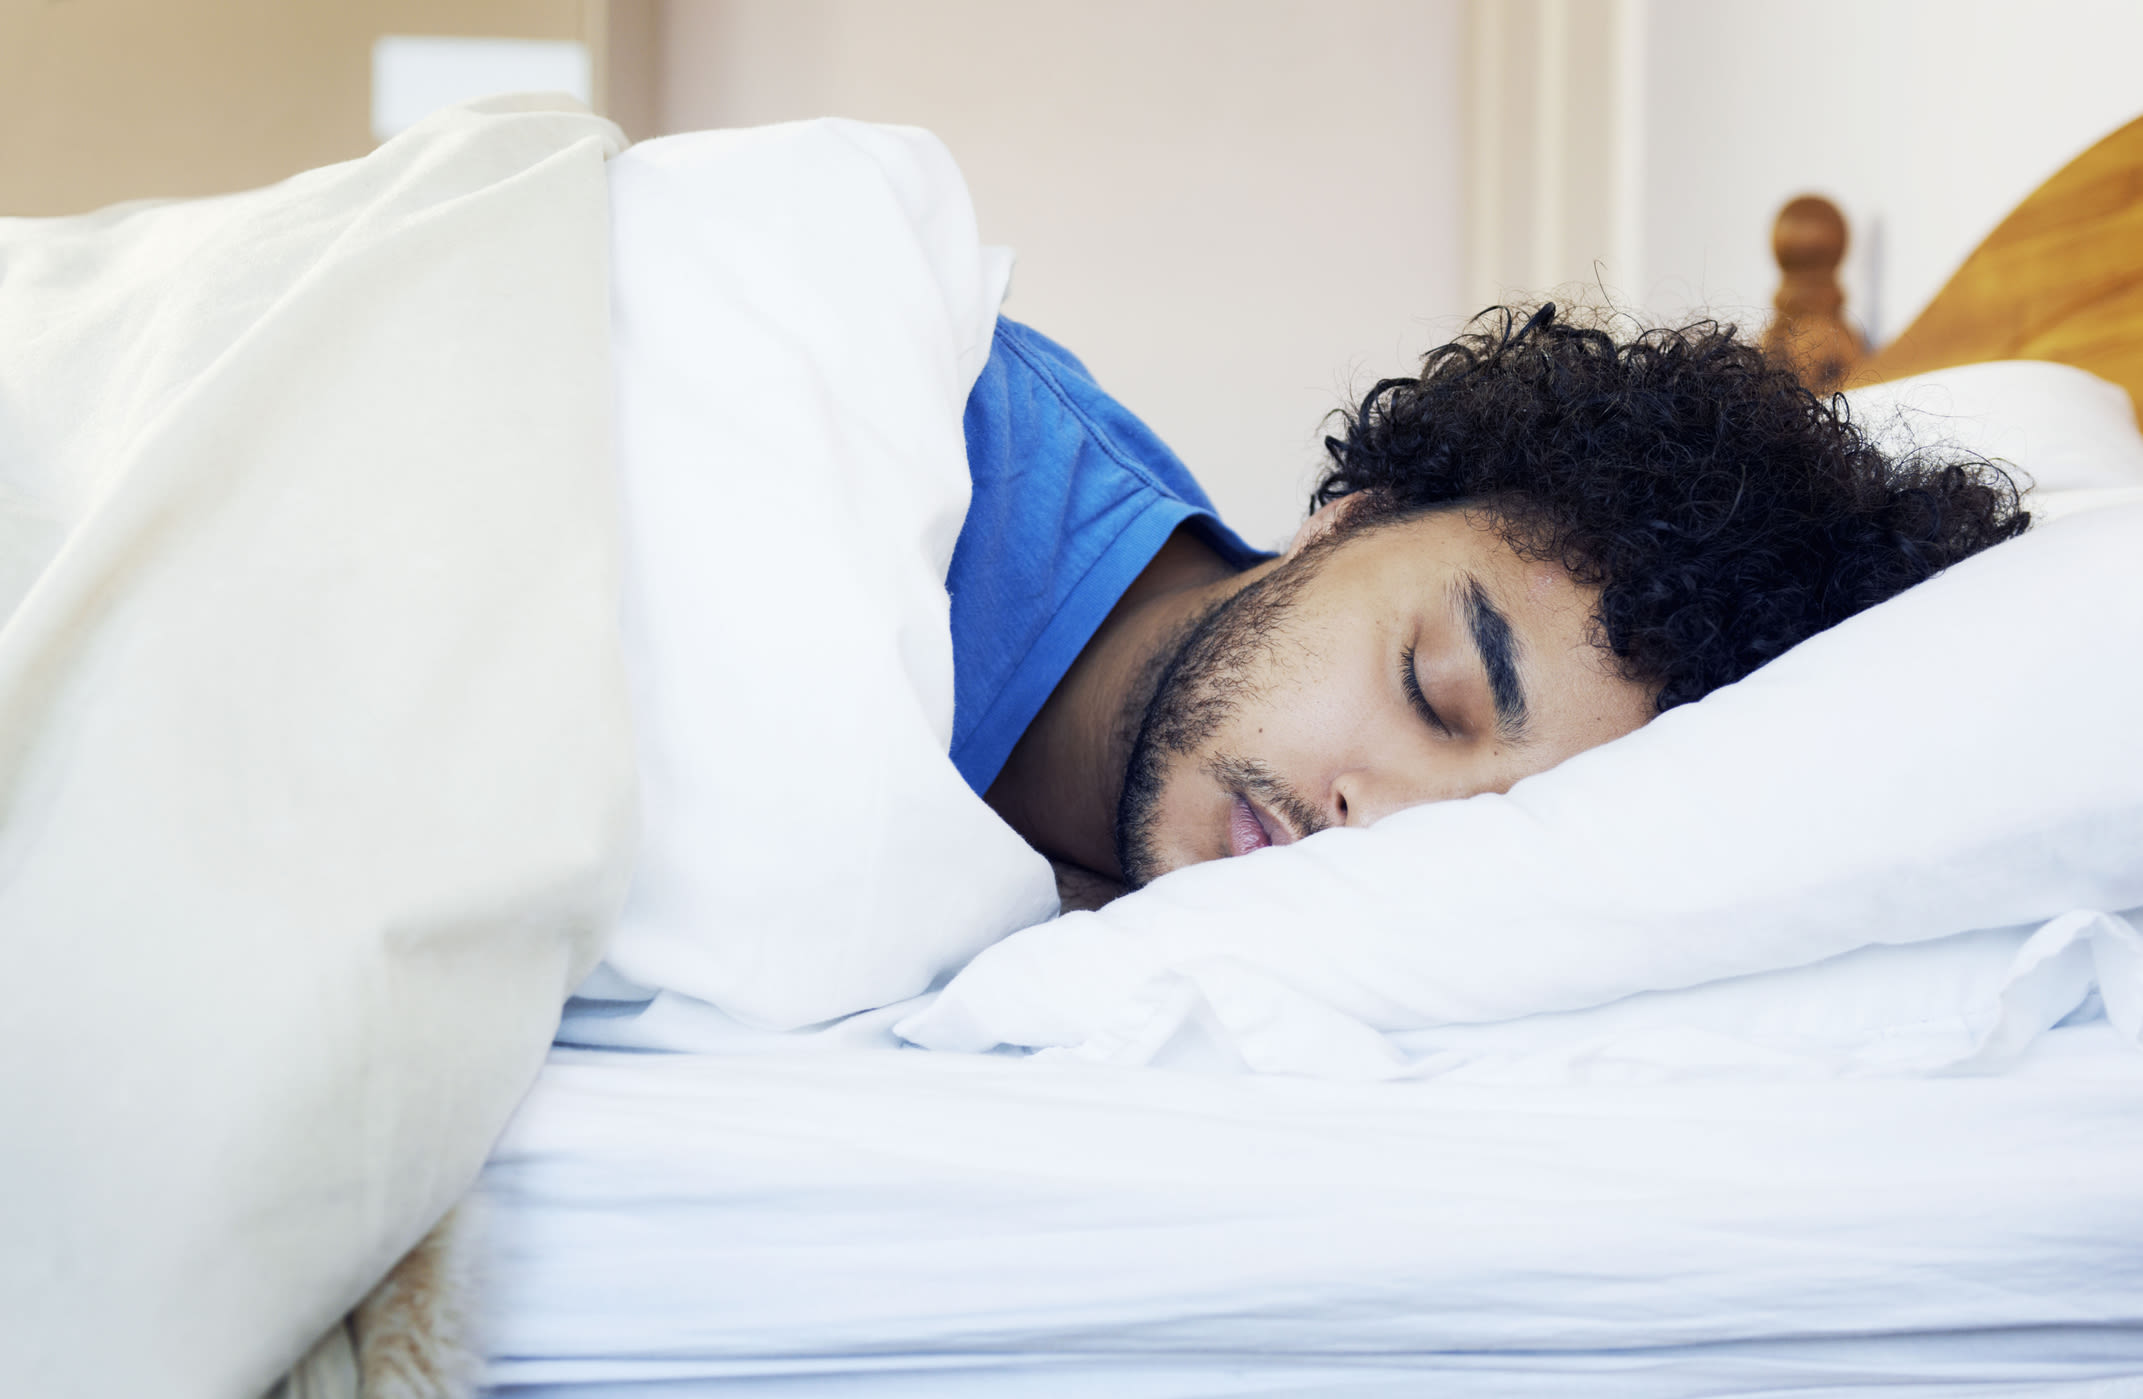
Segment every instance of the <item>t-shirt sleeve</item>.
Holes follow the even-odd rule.
[[[989,358],[967,403],[964,422],[973,493],[948,574],[955,669],[955,708],[951,757],[974,791],[985,792],[1019,738],[1113,606],[1178,526],[1190,521],[1223,556],[1245,568],[1263,556],[1220,522],[1210,501],[1184,466],[1147,426],[1100,389],[1081,362],[1054,342],[1013,321],[1000,319]]]

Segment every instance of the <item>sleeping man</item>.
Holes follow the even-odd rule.
[[[1261,556],[1221,523],[1183,465],[1058,346],[1004,321],[965,418],[974,496],[950,570],[956,693],[952,757],[969,784],[1055,867],[1068,906],[1094,906],[1180,866],[1256,850],[1421,803],[1498,791],[1743,676],[1816,633],[2025,528],[2014,482],[1992,464],[1891,458],[1733,331],[1709,322],[1617,340],[1549,306],[1527,315],[1498,311],[1427,356],[1419,376],[1377,383],[1331,439],[1312,514],[1280,557]]]

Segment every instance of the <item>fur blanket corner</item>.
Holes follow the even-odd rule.
[[[421,1240],[342,1322],[333,1327],[263,1399],[474,1399],[482,1380],[482,1350],[473,1330],[477,1286],[478,1227],[474,1202],[466,1198]]]

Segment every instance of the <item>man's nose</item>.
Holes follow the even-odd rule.
[[[1348,826],[1367,826],[1396,810],[1435,799],[1431,793],[1414,793],[1404,790],[1407,785],[1367,767],[1343,772],[1334,780],[1329,805],[1332,824]]]
[[[1342,770],[1333,778],[1328,799],[1328,816],[1336,825],[1367,826],[1398,810],[1439,801],[1463,798],[1483,792],[1506,790],[1509,783],[1499,774],[1460,764],[1411,764],[1404,762],[1364,761]]]

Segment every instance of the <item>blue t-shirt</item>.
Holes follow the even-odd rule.
[[[975,792],[985,791],[1036,714],[1120,597],[1179,525],[1189,520],[1222,556],[1244,568],[1264,557],[1219,521],[1211,503],[1181,462],[1145,425],[1104,392],[1072,354],[1025,326],[1000,318],[989,359],[966,404],[964,427],[974,493],[947,575],[956,681],[951,758]]]

